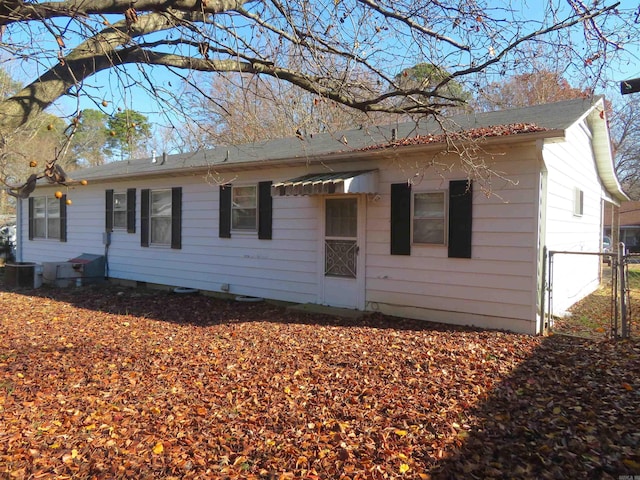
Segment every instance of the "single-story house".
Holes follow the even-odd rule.
[[[640,201],[624,202],[619,208],[619,241],[624,243],[627,251],[634,253],[640,253]],[[613,237],[612,232],[612,213],[611,209],[606,209],[604,217],[604,234],[610,244]],[[615,248],[613,245],[611,248]]]
[[[545,247],[553,251],[600,251],[604,201],[617,205],[626,198],[615,176],[603,99],[598,97],[488,113],[461,114],[448,122],[466,136],[443,136],[438,124],[431,121],[304,136],[108,164],[75,172],[73,178],[88,180],[87,186],[39,185],[29,198],[19,202],[19,262],[63,262],[83,254],[104,255],[109,279],[303,303],[313,303],[421,319],[536,334],[544,331]],[[599,283],[600,261],[596,256],[556,257],[554,269],[553,313],[560,312],[595,289]]]

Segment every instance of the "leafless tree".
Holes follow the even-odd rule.
[[[631,94],[620,106],[614,109],[611,120],[611,130],[615,155],[616,173],[626,193],[634,200],[640,200],[640,97]]]
[[[407,115],[436,115],[444,108],[459,104],[460,99],[452,98],[448,83],[454,81],[468,90],[527,61],[532,42],[554,45],[568,61],[591,73],[595,82],[612,56],[623,54],[625,42],[637,37],[636,11],[626,11],[613,1],[552,0],[545,2],[543,9],[527,10],[520,1],[456,0],[320,0],[313,2],[294,0],[76,0],[44,1],[4,0],[0,5],[0,58],[8,62],[19,62],[36,77],[20,91],[0,102],[0,135],[6,137],[15,129],[28,122],[62,96],[87,96],[103,107],[115,103],[114,96],[131,98],[130,87],[143,87],[158,98],[168,116],[183,106],[173,95],[186,85],[206,96],[196,71],[271,78],[308,92],[318,101],[333,102],[361,112],[384,112]],[[439,84],[403,84],[397,79],[398,72],[424,62],[449,73]],[[157,67],[163,67],[173,78],[157,74]],[[79,112],[69,113],[70,123]]]
[[[361,126],[393,122],[398,116],[382,112],[364,112],[350,108],[331,100],[317,96],[288,84],[253,76],[236,75],[232,77],[226,74],[214,78],[208,91],[207,97],[200,96],[197,91],[190,91],[192,117],[197,119],[188,135],[192,141],[196,139],[204,146],[242,144],[261,140],[291,137],[295,135],[302,137],[319,133],[333,132]]]
[[[587,98],[593,95],[593,91],[589,89],[583,89],[571,86],[568,80],[562,76],[559,72],[547,70],[539,70],[515,75],[502,82],[494,82],[483,88],[476,97],[475,104],[478,110],[487,111],[528,106],[554,102],[576,98]]]

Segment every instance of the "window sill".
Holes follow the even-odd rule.
[[[257,230],[231,230],[231,234],[232,236],[241,237],[256,237],[259,235],[258,234]]]

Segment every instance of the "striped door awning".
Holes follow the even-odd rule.
[[[378,170],[363,170],[362,171],[334,172],[309,174],[294,178],[278,183],[274,183],[271,187],[271,192],[272,196],[327,195],[328,194],[376,194],[378,189]]]

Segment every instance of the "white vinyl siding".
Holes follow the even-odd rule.
[[[601,206],[602,192],[593,152],[589,147],[591,132],[583,121],[568,129],[566,142],[545,145],[544,152],[545,164],[548,170],[548,195],[546,219],[546,244],[549,250],[556,251],[587,252],[599,252],[601,247]],[[553,314],[562,315],[571,305],[593,291],[599,284],[600,266],[601,260],[598,256],[558,254],[553,259]]]
[[[295,302],[317,302],[317,254],[319,242],[318,197],[274,198],[273,241],[258,240],[257,235],[236,235],[231,243],[217,237],[219,212],[218,191],[199,176],[164,179],[148,179],[123,182],[118,191],[130,188],[171,191],[173,186],[182,185],[182,249],[140,247],[140,233],[131,235],[124,230],[113,230],[109,250],[109,278],[192,288],[210,291],[220,291],[223,284],[229,284],[231,295],[246,295]],[[105,249],[103,242],[104,216],[96,213],[104,210],[104,186],[93,182],[74,192],[73,214],[68,217],[68,228],[73,234],[67,243],[23,242],[22,258],[37,262],[65,261],[82,253],[104,255]],[[260,175],[244,174],[242,180],[255,185],[260,181],[285,178],[291,171],[268,170]],[[300,167],[292,176],[304,174],[305,169]],[[140,231],[141,216],[137,214],[137,231]],[[23,239],[28,234],[26,222],[23,226]],[[27,222],[26,201],[22,214]]]
[[[389,255],[390,198],[391,184],[406,182],[405,171],[381,170],[379,190],[382,194],[379,201],[367,205],[367,264],[366,268],[367,308],[385,313],[465,325],[490,326],[535,334],[536,269],[538,161],[533,144],[531,147],[511,148],[494,168],[504,172],[509,181],[493,186],[493,194],[487,195],[479,188],[475,188],[473,196],[472,258],[449,258],[446,248],[424,248],[414,242],[410,255]],[[458,171],[453,170],[445,175],[435,174],[428,178],[426,174],[419,185],[414,187],[415,193],[445,191],[442,186],[465,177]],[[418,156],[405,158],[407,166],[420,160]]]

